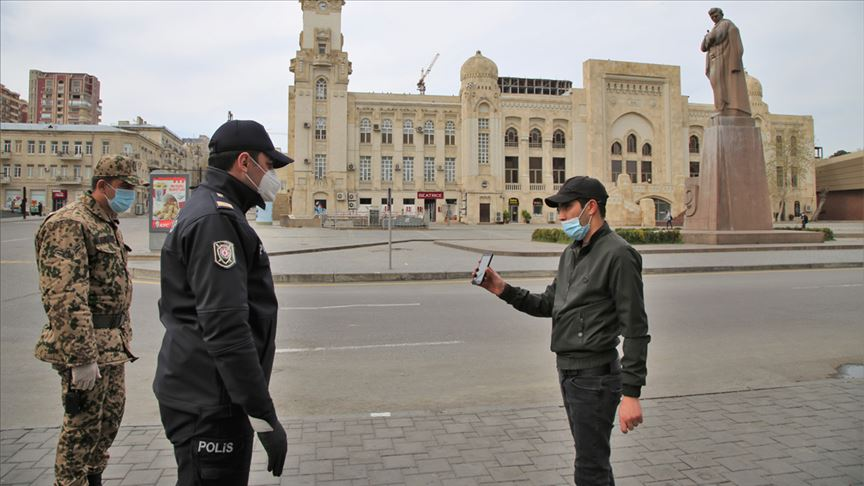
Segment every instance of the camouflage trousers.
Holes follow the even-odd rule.
[[[108,451],[116,436],[123,416],[125,404],[125,364],[100,366],[101,377],[92,389],[87,391],[71,389],[71,371],[67,368],[54,366],[61,376],[62,398],[65,412],[57,448],[55,462],[55,486],[88,486],[86,475],[100,473],[106,468],[109,456]]]

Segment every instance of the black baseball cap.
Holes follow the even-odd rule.
[[[546,205],[553,208],[557,208],[560,204],[565,204],[577,199],[594,199],[599,203],[604,203],[608,199],[608,195],[604,186],[599,180],[585,176],[575,176],[565,181],[557,193],[545,199]]]
[[[236,151],[253,151],[265,153],[273,162],[273,168],[281,168],[293,162],[291,158],[280,152],[276,151],[272,142],[263,125],[253,120],[229,120],[219,127],[214,133],[208,145],[210,153],[218,153]]]

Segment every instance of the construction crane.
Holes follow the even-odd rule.
[[[431,71],[432,68],[439,56],[439,53],[436,53],[429,65],[426,69],[421,69],[421,76],[417,84],[417,88],[420,94],[424,95],[426,90],[425,79]]]

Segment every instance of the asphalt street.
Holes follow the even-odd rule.
[[[436,411],[460,407],[553,404],[559,401],[553,356],[549,349],[549,321],[520,314],[490,294],[464,281],[385,284],[279,285],[280,323],[271,389],[280,417],[330,416],[423,410]],[[646,303],[653,339],[649,349],[649,383],[643,393],[648,398],[774,387],[831,376],[839,364],[864,362],[861,345],[864,335],[860,322],[864,275],[860,269],[653,275],[645,276]],[[2,302],[0,322],[0,429],[59,424],[60,406],[56,375],[49,366],[32,358],[33,345],[45,318],[38,297],[32,251],[33,223],[5,223],[2,229]],[[156,311],[159,290],[157,282],[136,281],[132,311],[135,336],[132,347],[141,359],[128,367],[128,402],[125,425],[158,424],[158,413],[150,387],[162,330]],[[512,282],[538,291],[544,288],[549,279],[533,279]]]

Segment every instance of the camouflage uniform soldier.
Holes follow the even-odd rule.
[[[122,156],[105,156],[97,163],[92,181],[92,190],[78,200],[47,216],[37,233],[35,243],[42,301],[49,321],[44,328],[36,346],[35,354],[38,359],[52,364],[60,375],[65,413],[58,444],[55,465],[56,486],[100,485],[102,472],[107,465],[108,451],[118,431],[125,405],[125,363],[135,359],[129,346],[132,335],[129,313],[132,289],[127,263],[128,250],[118,227],[117,213],[126,211],[135,199],[134,186],[142,184],[135,174],[132,161]]]

